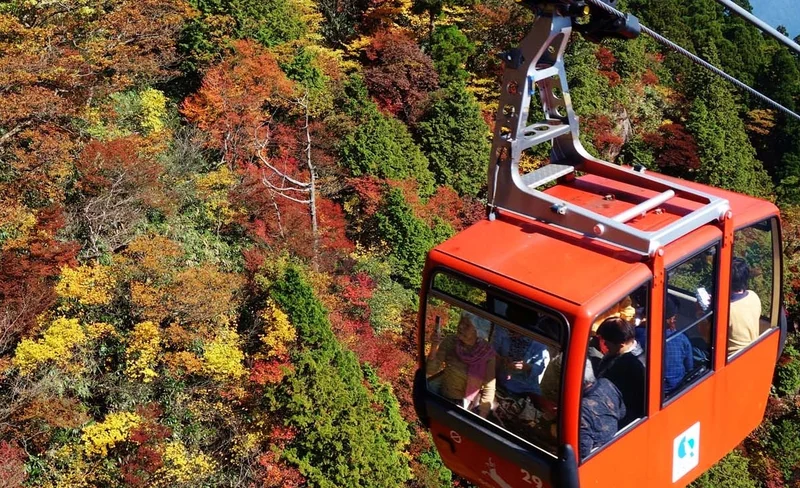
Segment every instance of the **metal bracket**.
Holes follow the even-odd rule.
[[[722,219],[729,208],[729,201],[647,174],[643,171],[602,161],[591,156],[580,144],[578,120],[572,107],[564,64],[564,54],[572,29],[572,18],[558,14],[558,8],[541,10],[529,34],[522,40],[513,62],[506,63],[494,135],[489,172],[489,212],[506,211],[543,221],[650,256],[659,248],[712,221]],[[544,185],[560,179],[574,177],[576,171],[596,175],[656,192],[652,198],[615,217],[608,217],[571,203],[561,201],[538,189]],[[646,232],[632,227],[625,222],[675,197],[679,197],[702,204],[699,208],[686,214],[676,221],[656,231]],[[552,143],[550,164],[521,175],[519,165],[524,150],[545,142]],[[543,118],[531,120],[530,100],[537,92],[542,104]]]

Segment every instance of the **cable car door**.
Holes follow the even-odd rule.
[[[544,389],[558,403],[561,380],[560,361],[563,320],[551,313],[509,298],[493,288],[448,274],[435,272],[421,315],[421,366],[415,377],[414,400],[418,415],[429,428],[435,445],[447,467],[480,486],[495,487],[536,487],[577,486],[576,463],[570,447],[558,447],[558,415],[548,413]]]

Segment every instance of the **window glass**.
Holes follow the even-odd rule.
[[[775,273],[774,264],[774,250],[772,226],[772,219],[736,231],[734,237],[734,257],[743,258],[749,267],[749,279],[748,288],[756,293],[760,299],[761,305],[761,316],[768,324],[772,325],[772,305],[774,290]]]
[[[556,453],[558,434],[558,406],[561,393],[561,375],[562,339],[565,335],[566,325],[562,319],[545,310],[519,303],[452,276],[441,273],[434,277],[434,284],[427,301],[425,331],[426,372],[430,391],[552,454]]]
[[[734,249],[731,270],[731,290],[727,348],[728,356],[732,355],[746,347],[763,333],[769,331],[777,322],[777,314],[772,311],[775,291],[775,280],[773,218],[734,232]]]
[[[614,438],[618,431],[646,415],[646,349],[648,341],[648,296],[649,284],[645,284],[624,297],[597,317],[593,324],[584,376],[584,383],[580,414],[580,455],[582,459]]]
[[[718,248],[714,245],[668,271],[666,283],[666,292],[664,304],[663,342],[662,353],[662,394],[665,401],[692,385],[710,369],[713,350],[712,326],[714,318],[714,297],[717,272]]]
[[[433,289],[440,291],[469,304],[479,307],[483,307],[487,302],[487,293],[483,288],[475,286],[451,275],[443,273],[438,273],[434,276],[433,283]]]

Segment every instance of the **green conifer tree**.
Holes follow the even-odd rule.
[[[409,288],[418,288],[421,284],[421,276],[426,253],[434,246],[434,237],[430,228],[421,220],[415,216],[399,189],[390,189],[386,194],[383,207],[375,216],[378,233],[390,247],[389,258],[392,265],[393,273],[400,283]]]
[[[380,113],[374,103],[367,102],[362,113],[355,118],[356,125],[352,132],[345,136],[339,147],[341,165],[349,170],[354,176],[369,175],[392,179],[406,179],[415,178],[419,184],[419,194],[426,196],[433,194],[434,178],[428,167],[428,160],[414,141],[406,125],[397,119]]]
[[[452,83],[466,81],[469,74],[464,68],[468,58],[475,50],[474,44],[470,42],[457,26],[452,25],[438,27],[434,30],[431,41],[431,50],[430,54],[439,75],[440,86],[447,86]]]
[[[423,150],[427,155],[437,183],[441,185],[450,185],[461,195],[477,196],[486,180],[490,148],[488,139],[489,131],[481,115],[478,104],[462,83],[453,83],[437,95],[417,128],[417,135]]]
[[[745,131],[744,123],[740,115],[740,109],[727,85],[720,78],[704,71],[696,71],[688,83],[696,97],[691,106],[686,126],[697,142],[701,164],[697,173],[699,181],[715,186],[755,196],[768,196],[771,192],[771,182],[761,162],[755,158],[755,151]],[[706,52],[709,59],[716,60],[716,51],[712,45]]]
[[[270,295],[287,314],[298,332],[299,347],[292,353],[292,363],[295,369],[284,381],[267,392],[266,397],[273,410],[284,419],[285,424],[295,429],[297,434],[283,453],[285,458],[296,465],[312,486],[331,488],[344,486],[363,487],[395,487],[402,484],[411,476],[404,450],[410,439],[408,428],[399,411],[399,406],[389,386],[378,379],[370,369],[363,370],[354,354],[342,348],[332,333],[325,309],[297,268],[291,265],[271,288]]]

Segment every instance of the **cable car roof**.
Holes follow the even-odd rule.
[[[502,214],[494,221],[484,220],[472,226],[435,248],[432,254],[441,253],[451,256],[463,264],[462,272],[473,275],[478,268],[575,305],[582,305],[601,295],[614,299],[625,287],[633,288],[651,275],[644,256],[589,237],[581,236],[548,224],[513,215]],[[643,200],[651,197],[654,192],[592,175],[585,175],[570,183],[562,183],[548,189],[546,193],[604,215],[614,215],[636,205],[624,200]],[[697,184],[680,181],[686,185],[728,199],[733,213],[734,226],[739,227],[779,213],[775,205],[754,198]],[[660,208],[630,222],[632,226],[647,231],[659,229],[679,219],[681,215],[697,208],[700,204],[676,197]],[[706,225],[664,247],[666,265],[680,260],[721,235],[719,228],[713,225]]]

